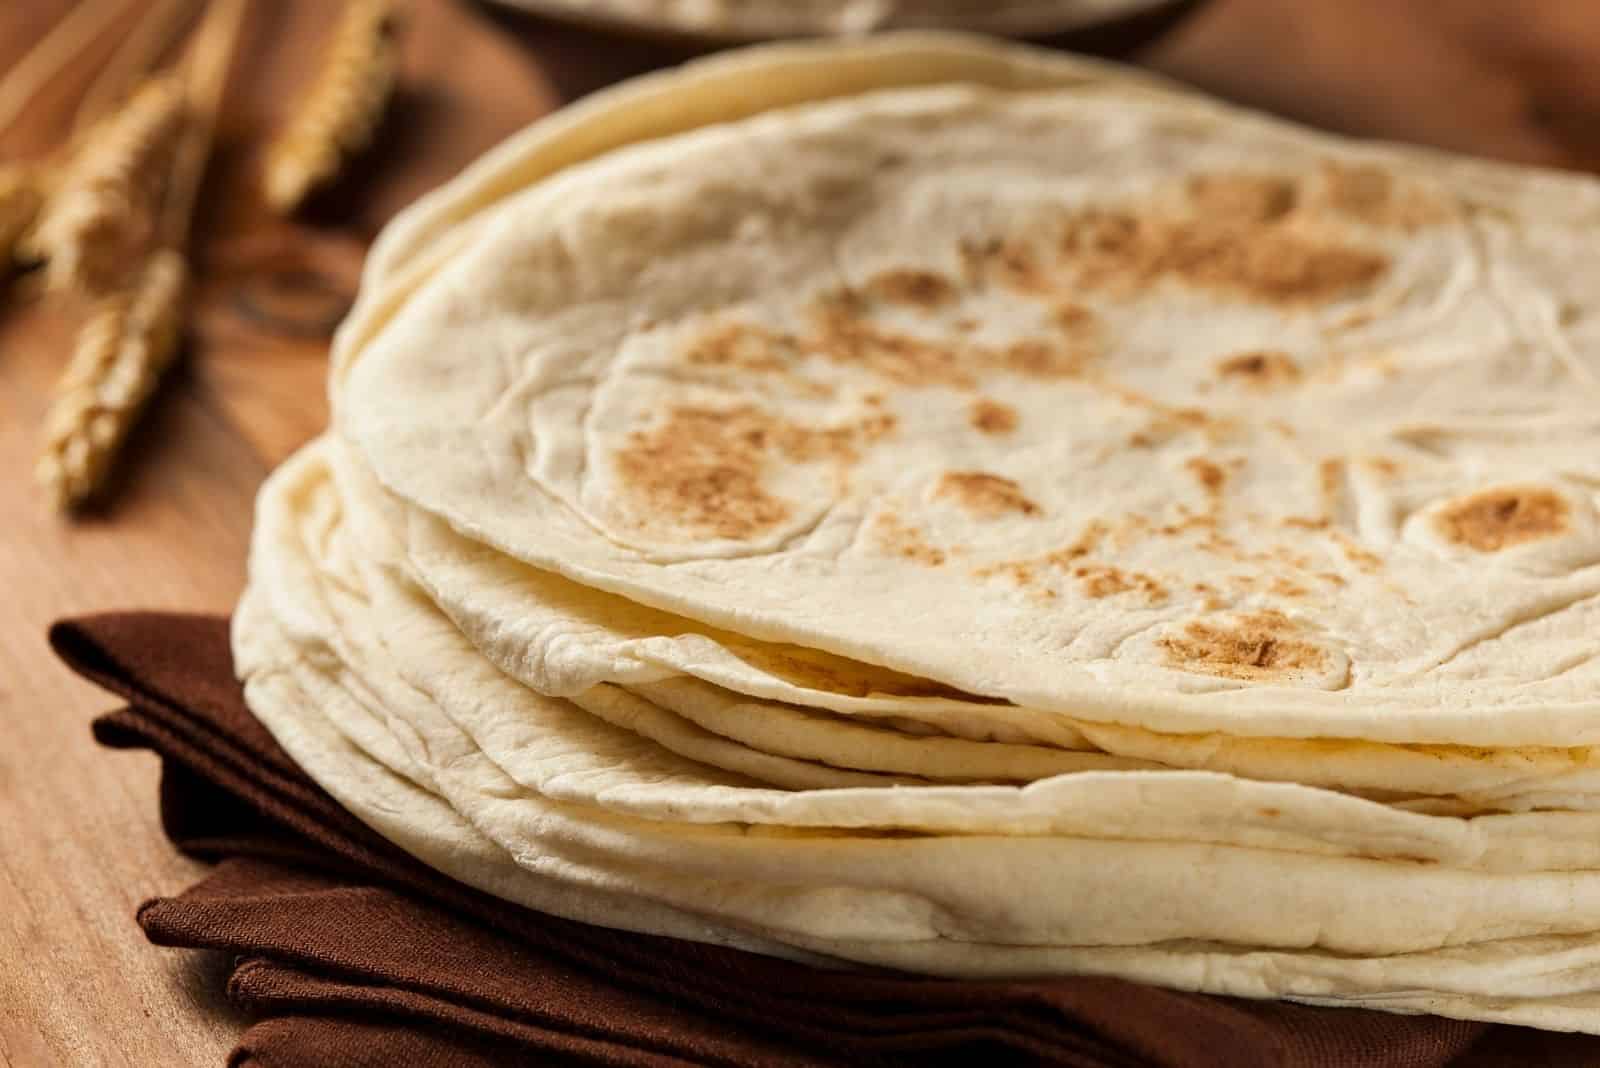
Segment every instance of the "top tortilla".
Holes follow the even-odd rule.
[[[1600,676],[1588,636],[1599,612],[1600,356],[1582,265],[1582,227],[1597,214],[1593,181],[1339,141],[1146,88],[1016,47],[941,40],[966,83],[979,63],[1062,67],[1066,88],[1041,92],[937,84],[924,61],[910,89],[883,88],[777,110],[612,152],[487,199],[480,173],[456,191],[475,206],[468,232],[340,336],[340,425],[390,491],[498,550],[589,585],[764,641],[793,642],[1031,707],[1166,730],[1475,744],[1589,744],[1600,736]],[[379,259],[395,278],[422,249],[398,238]],[[882,43],[812,48],[845,67]],[[758,80],[760,53],[745,53],[738,69]],[[449,189],[421,212],[448,216]]]

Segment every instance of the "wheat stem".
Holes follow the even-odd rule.
[[[185,68],[185,93],[190,120],[176,152],[163,206],[159,230],[163,243],[180,249],[186,240],[225,97],[230,67],[246,12],[247,0],[218,0],[207,13]]]
[[[103,0],[82,0],[73,7],[0,78],[0,129],[8,127],[22,112],[44,84],[110,25],[116,16],[132,4],[116,5]]]
[[[376,129],[395,81],[398,65],[398,12],[392,0],[348,0],[316,75],[280,135],[269,148],[263,185],[268,205],[281,214],[291,214],[311,192],[336,178],[344,162],[367,147]]]
[[[160,0],[151,5],[152,10],[143,13],[130,35],[118,48],[108,64],[98,72],[80,99],[73,116],[72,131],[74,137],[81,135],[99,118],[110,111],[113,103],[126,97],[131,89],[157,62],[179,37],[194,13],[194,0]]]
[[[125,287],[102,297],[79,333],[75,349],[46,422],[45,441],[35,474],[54,504],[63,511],[81,506],[102,486],[122,444],[177,353],[189,272],[182,251],[226,88],[227,75],[246,7],[246,0],[216,0],[185,63],[180,98],[182,115],[156,233],[160,245],[144,260],[136,277]]]
[[[0,165],[0,275],[8,270],[14,258],[17,243],[33,224],[44,198],[41,183],[33,167],[26,164],[15,163]]]

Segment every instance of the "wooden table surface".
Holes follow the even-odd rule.
[[[112,702],[59,667],[45,644],[46,625],[63,615],[129,607],[226,612],[241,587],[252,496],[265,473],[324,424],[325,325],[349,300],[367,241],[393,212],[526,121],[618,76],[681,58],[682,51],[493,14],[461,0],[415,0],[402,91],[375,158],[301,222],[274,221],[259,208],[252,180],[260,144],[306,69],[334,6],[321,0],[262,0],[253,6],[196,251],[201,286],[186,356],[139,428],[105,508],[71,523],[47,513],[29,478],[40,420],[80,308],[16,295],[0,304],[0,756],[0,1066],[222,1064],[242,1021],[222,996],[219,961],[147,945],[132,919],[140,900],[184,888],[199,866],[174,854],[158,823],[154,758],[98,750],[87,723]],[[1352,0],[1312,6],[1277,0],[1213,0],[1139,56],[1144,61],[1220,93],[1336,129],[1414,140],[1509,158],[1581,168],[1600,159],[1600,9],[1566,0]],[[0,132],[0,155],[36,155],[60,136],[83,81],[106,57],[103,47],[91,50],[34,102],[17,128]],[[0,2],[0,71],[69,6],[69,0]]]

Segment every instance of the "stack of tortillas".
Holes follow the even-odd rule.
[[[1112,66],[963,37],[908,35],[734,52],[616,88],[528,129],[408,213],[382,236],[332,366],[335,430],[287,463],[266,486],[234,644],[250,705],[306,771],[375,829],[457,879],[561,916],[797,957],[965,976],[1104,974],[1200,990],[1600,1031],[1600,428],[1600,318],[1590,276],[1600,188],[1591,180],[1333,139],[1239,111]]]

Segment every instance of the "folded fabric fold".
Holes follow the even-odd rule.
[[[770,1065],[1032,1063],[1105,1068],[1150,1065],[1174,1068],[1365,1065],[1377,1068],[1600,1064],[1600,1039],[1440,1019],[1208,997],[1091,978],[993,982],[947,981],[876,972],[831,972],[723,948],[603,929],[545,916],[481,894],[428,869],[367,829],[300,773],[246,709],[232,670],[225,619],[130,612],[62,622],[51,630],[52,647],[74,670],[130,703],[94,723],[96,738],[109,747],[152,750],[162,758],[162,823],[177,849],[219,863],[207,878],[178,897],[150,900],[139,910],[138,923],[156,944],[226,951],[236,957],[228,993],[263,1018],[243,1035],[232,1064],[262,1066],[404,1063],[413,1066],[565,1062],[608,1065]]]

